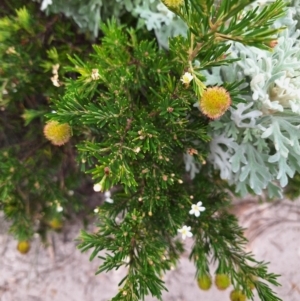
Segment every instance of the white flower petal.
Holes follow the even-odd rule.
[[[100,184],[98,183],[94,185],[93,188],[95,192],[100,192],[102,188]]]
[[[107,198],[111,197],[111,192],[110,191],[106,191],[104,194],[105,197]]]
[[[182,234],[182,239],[185,240],[187,236],[188,237],[192,237],[193,234],[190,232],[191,228],[192,227],[188,226],[184,225],[182,228],[177,230],[178,232]]]
[[[110,203],[114,203],[114,200],[110,198],[105,198],[105,202]]]

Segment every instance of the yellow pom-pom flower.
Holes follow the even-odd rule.
[[[177,8],[182,5],[184,0],[163,0],[163,3],[167,6],[173,8]]]
[[[218,289],[220,290],[224,290],[228,288],[230,286],[231,282],[229,277],[227,276],[229,275],[223,274],[216,274],[215,279],[215,283]]]
[[[230,300],[233,301],[246,301],[246,295],[244,295],[241,291],[237,290],[233,290],[230,295]]]
[[[56,217],[55,217],[49,221],[49,225],[52,229],[56,230],[60,230],[63,226],[63,224],[62,220]]]
[[[45,125],[44,130],[44,134],[47,139],[51,141],[51,143],[55,145],[60,146],[68,142],[71,136],[71,129],[68,123],[61,124],[56,121],[50,121]]]
[[[231,104],[231,99],[230,95],[226,89],[222,87],[210,87],[212,88],[208,88],[204,91],[202,96],[200,100],[200,108],[203,114],[207,116],[212,119],[216,119],[220,117],[227,111]]]
[[[257,277],[256,277],[252,275],[251,275],[249,280],[248,278],[246,282],[248,287],[252,290],[255,288],[255,284],[253,284],[257,281]]]
[[[30,249],[30,243],[27,241],[19,241],[17,246],[17,250],[22,254],[24,254],[28,253],[28,252]]]
[[[208,275],[203,275],[199,277],[198,278],[198,282],[197,280],[199,288],[203,290],[209,290],[211,288],[212,282],[211,277]]]

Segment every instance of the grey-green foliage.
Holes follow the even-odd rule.
[[[175,14],[168,9],[161,1],[157,0],[145,0],[147,1],[142,1],[133,9],[133,13],[145,24],[148,30],[154,30],[158,41],[159,45],[165,48],[168,48],[168,39],[179,35],[186,36],[187,31],[187,27],[185,22]]]
[[[210,145],[209,159],[216,169],[220,170],[222,178],[228,180],[230,184],[234,184],[237,191],[244,195],[250,191],[260,194],[267,188],[270,197],[282,197],[282,188],[288,184],[288,179],[293,178],[294,174],[300,170],[299,158],[300,154],[300,138],[299,125],[300,101],[299,94],[300,54],[299,32],[295,30],[294,9],[290,8],[285,17],[278,23],[288,27],[278,39],[278,44],[271,53],[246,46],[237,43],[231,49],[231,56],[241,58],[238,62],[234,63],[230,68],[226,67],[216,68],[211,72],[206,73],[209,84],[218,84],[224,80],[238,80],[245,77],[248,85],[248,94],[245,98],[245,103],[238,104],[235,108],[231,108],[221,119],[210,123],[211,133],[213,139]]]
[[[45,9],[47,14],[51,13],[55,14],[62,13],[66,16],[73,19],[79,27],[84,31],[90,31],[96,38],[98,35],[99,27],[100,23],[109,18],[113,16],[119,17],[124,11],[124,6],[127,8],[131,8],[130,4],[132,4],[130,0],[125,1],[125,3],[121,3],[115,0],[89,0],[85,1],[79,0],[63,0],[65,1],[58,0],[48,1],[43,0],[41,5],[41,9]]]
[[[296,11],[295,17],[295,21],[296,20],[298,21],[297,25],[296,25],[299,30],[300,26],[300,1],[298,0],[294,0],[290,2],[291,7],[294,7]]]
[[[133,17],[138,18],[138,26],[146,26],[148,30],[154,30],[160,45],[166,48],[168,47],[168,38],[172,36],[181,35],[185,35],[187,30],[186,24],[172,12],[159,0],[108,0],[89,0],[85,1],[79,0],[68,0],[64,1],[58,0],[41,0],[41,9],[46,11],[46,13],[62,13],[66,16],[74,20],[81,30],[91,32],[94,37],[98,37],[99,28],[100,24],[106,20],[113,17],[118,19],[127,12],[131,13]]]

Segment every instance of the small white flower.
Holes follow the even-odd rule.
[[[101,184],[98,183],[94,185],[93,188],[95,192],[99,192],[103,189],[102,188]]]
[[[186,73],[182,76],[181,80],[183,83],[184,84],[188,84],[192,81],[193,77],[194,76],[190,73],[188,72],[184,72]]]
[[[111,192],[110,191],[106,191],[104,194],[105,200],[105,202],[112,203],[114,203],[114,201],[115,200],[111,199]]]
[[[58,72],[60,65],[58,64],[56,64],[52,66],[52,72],[54,75],[58,74]]]
[[[193,215],[193,214],[197,217],[201,216],[200,215],[200,211],[201,212],[205,211],[205,207],[202,206],[202,202],[198,202],[197,204],[194,204],[190,207],[192,208],[189,212],[189,214]]]
[[[91,76],[93,80],[98,80],[100,78],[99,71],[98,69],[92,69],[92,73]]]
[[[192,227],[184,225],[181,229],[178,229],[178,232],[181,233],[183,241],[184,240],[187,238],[185,237],[191,237],[194,235],[190,232],[191,228]]]
[[[59,87],[60,87],[59,78],[58,79],[58,74],[54,74],[53,78],[52,76],[51,79],[51,80],[54,86]]]
[[[52,5],[52,0],[43,0],[42,5],[41,3],[41,8],[40,8],[42,11],[46,9],[48,6]]]
[[[57,213],[58,212],[62,212],[63,210],[63,208],[59,203],[56,208]]]
[[[74,195],[74,191],[73,190],[69,190],[68,193],[69,196],[73,196]]]
[[[136,147],[134,150],[135,153],[139,153],[141,149],[140,147]]]
[[[6,54],[17,54],[17,53],[14,47],[10,47],[6,50]]]
[[[113,204],[111,203],[114,203],[114,200],[110,198],[106,198],[105,201],[105,202]]]

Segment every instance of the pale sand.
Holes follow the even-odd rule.
[[[27,255],[21,255],[16,250],[16,241],[5,233],[7,225],[0,216],[0,301],[106,301],[115,295],[118,289],[117,284],[125,273],[125,269],[105,274],[94,275],[100,262],[97,258],[91,263],[88,259],[88,254],[81,254],[75,247],[74,239],[78,236],[80,225],[68,223],[62,233],[49,232],[48,239],[50,244],[46,249],[40,242],[39,236],[34,238],[31,250]],[[239,218],[242,226],[248,227],[246,234],[250,241],[247,249],[253,251],[257,259],[270,262],[269,271],[283,275],[279,278],[282,286],[274,289],[284,301],[300,301],[300,201],[295,202],[283,201],[259,205],[255,202],[245,201],[238,203],[234,209]],[[163,294],[163,301],[229,301],[229,294],[232,288],[222,292],[213,287],[209,292],[204,292],[198,289],[194,276],[195,269],[188,259],[187,252],[173,271],[168,272],[165,278],[169,292]],[[191,246],[192,240],[186,240],[187,250]],[[146,301],[157,300],[150,297]]]

